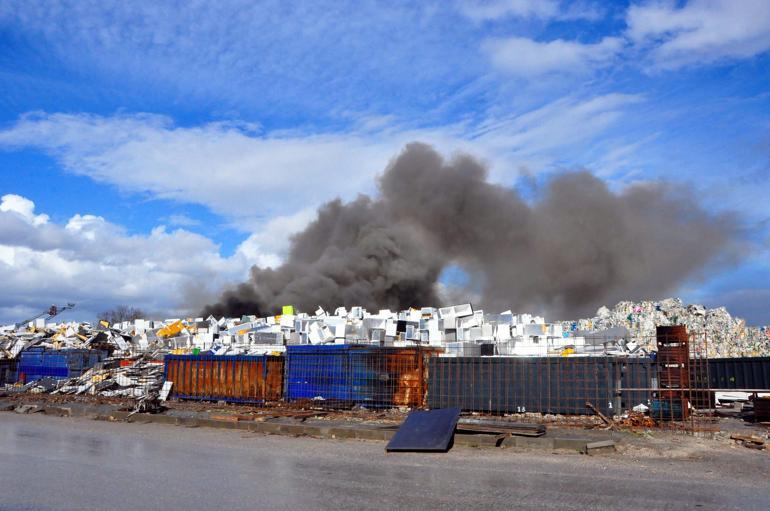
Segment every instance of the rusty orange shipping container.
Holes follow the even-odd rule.
[[[169,397],[181,399],[210,400],[247,403],[261,403],[281,400],[283,393],[283,380],[284,358],[280,356],[260,355],[167,355],[164,359],[164,379],[173,383]]]

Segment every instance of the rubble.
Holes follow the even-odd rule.
[[[560,323],[565,332],[575,332],[590,331],[600,334],[603,330],[620,327],[628,330],[628,343],[634,343],[644,350],[653,350],[655,346],[655,326],[682,325],[687,327],[689,333],[696,335],[705,335],[708,341],[708,357],[770,356],[770,327],[766,326],[757,327],[747,326],[745,320],[733,316],[723,307],[708,309],[702,305],[695,304],[685,305],[679,298],[669,298],[661,301],[645,301],[639,302],[623,301],[610,308],[601,306],[594,317],[572,321],[564,321]]]

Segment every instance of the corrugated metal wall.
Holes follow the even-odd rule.
[[[770,357],[744,357],[742,358],[721,358],[709,360],[709,372],[710,388],[715,389],[759,389],[770,390]]]
[[[620,391],[624,388],[650,388],[654,371],[650,360],[613,357],[523,357],[519,358],[485,357],[432,358],[429,363],[428,404],[430,408],[458,407],[465,411],[476,411],[496,414],[530,412],[560,414],[593,415],[593,411],[586,407],[587,401],[607,415],[615,415],[640,403],[649,404],[650,391]]]
[[[174,383],[169,397],[184,399],[211,400],[231,402],[260,403],[282,399],[284,358],[280,356],[258,355],[167,355],[164,359],[164,375],[166,380]]]

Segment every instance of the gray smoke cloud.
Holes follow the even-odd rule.
[[[275,269],[252,267],[250,280],[224,292],[219,301],[204,308],[204,315],[274,314],[287,303],[312,312],[315,308],[360,305],[372,310],[441,304],[443,300],[437,286],[442,270],[451,264],[461,266],[471,278],[465,294],[481,296],[480,306],[493,311],[508,309],[548,313],[549,317],[572,318],[594,312],[598,306],[624,300],[662,297],[709,266],[730,260],[740,243],[739,225],[733,216],[709,214],[689,191],[664,182],[631,186],[617,194],[590,172],[571,172],[554,177],[538,190],[534,199],[526,202],[516,190],[487,182],[487,169],[472,156],[461,154],[447,160],[428,145],[413,142],[391,161],[379,180],[380,197],[373,199],[363,195],[348,204],[337,199],[320,207],[317,219],[292,239],[286,263]],[[463,289],[452,289],[453,299],[463,295]]]

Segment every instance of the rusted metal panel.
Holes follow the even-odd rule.
[[[383,385],[382,390],[386,393],[384,397],[390,397],[394,406],[424,407],[427,388],[427,359],[437,355],[444,350],[433,348],[395,348],[393,352],[387,351],[382,355],[384,359],[383,365],[384,373],[395,380],[392,385]],[[376,362],[374,368],[378,370]]]
[[[279,356],[229,355],[222,356],[206,355],[169,355],[164,358],[166,380],[174,383],[170,397],[182,399],[214,400],[232,402],[262,403],[266,401],[274,401],[282,399],[284,358]]]
[[[651,413],[656,419],[676,421],[686,419],[689,415],[689,406],[691,394],[690,383],[690,366],[691,362],[690,355],[689,337],[686,326],[680,325],[658,326],[656,330],[658,375],[660,391],[658,393],[658,399],[652,403]]]

